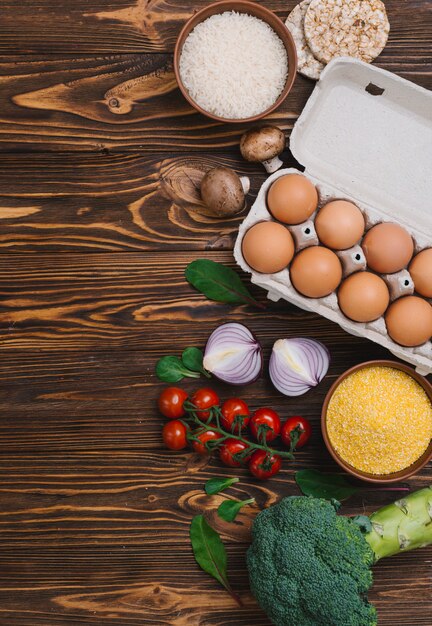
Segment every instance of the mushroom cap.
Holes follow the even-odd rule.
[[[241,180],[237,174],[232,169],[224,167],[217,167],[208,171],[203,178],[201,184],[201,198],[212,214],[218,217],[229,216],[233,215],[244,209],[245,205],[245,196]]]
[[[272,159],[281,153],[285,146],[285,136],[282,130],[275,126],[271,125],[267,125],[259,127],[254,127],[245,132],[241,138],[240,143],[240,150],[244,159],[251,162],[260,162]]]

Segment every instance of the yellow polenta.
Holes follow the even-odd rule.
[[[336,389],[329,403],[327,413],[327,430],[330,441],[337,452],[342,458],[356,469],[373,474],[389,474],[403,469],[411,465],[421,456],[428,446],[432,437],[432,405],[425,391],[410,375],[395,368],[378,366],[370,366],[355,372],[342,381]]]

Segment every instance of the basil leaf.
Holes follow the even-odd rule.
[[[158,360],[155,370],[157,376],[161,381],[171,383],[177,382],[186,377],[198,378],[200,374],[186,368],[178,357],[174,356],[165,356]]]
[[[197,372],[203,373],[206,377],[210,378],[210,373],[205,370],[203,366],[203,352],[199,348],[193,347],[188,347],[183,351],[182,356],[182,362],[185,367],[192,371]]]
[[[358,525],[361,531],[366,534],[372,531],[372,524],[369,517],[365,515],[358,515],[356,516],[351,518],[351,519],[354,523]]]
[[[235,304],[251,304],[262,308],[266,308],[253,298],[242,282],[237,273],[227,266],[208,259],[198,259],[193,261],[186,267],[185,276],[189,283],[209,299],[219,302]]]
[[[348,482],[344,476],[337,474],[325,474],[313,469],[306,469],[296,472],[295,477],[297,484],[304,495],[324,498],[329,500],[333,499],[341,501],[348,498],[360,490]]]
[[[225,548],[219,535],[206,521],[203,515],[197,515],[192,520],[190,527],[190,536],[193,552],[198,565],[207,573],[216,579],[228,592],[232,593],[230,585],[227,578],[227,556]]]
[[[251,504],[255,503],[255,498],[250,498],[250,499],[243,501],[224,500],[219,506],[217,510],[217,514],[223,519],[228,522],[233,522],[238,514],[242,507]]]
[[[214,495],[228,488],[233,484],[239,482],[239,478],[233,478],[217,477],[208,480],[205,484],[204,488],[207,495]]]

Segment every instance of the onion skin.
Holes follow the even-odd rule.
[[[270,377],[275,388],[283,394],[290,397],[300,396],[319,384],[327,373],[330,361],[329,350],[320,342],[307,338],[294,338],[290,339],[280,339],[275,342],[270,359],[269,370]]]
[[[210,372],[214,377],[226,383],[236,386],[246,385],[254,382],[261,376],[263,368],[263,358],[261,346],[252,331],[243,324],[235,322],[228,322],[217,327],[211,334],[207,342],[204,355],[204,368]],[[237,355],[234,349],[238,348]]]

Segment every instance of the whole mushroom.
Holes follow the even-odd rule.
[[[249,192],[250,182],[248,177],[239,177],[236,172],[229,168],[223,167],[217,167],[208,171],[202,179],[200,188],[202,200],[208,209],[210,214],[216,217],[225,217],[234,215],[244,209],[246,205],[245,196]]]
[[[281,129],[272,125],[267,125],[259,127],[254,127],[245,132],[241,138],[240,143],[240,150],[244,159],[251,162],[261,162],[268,173],[272,173],[279,169],[283,163],[279,156],[285,148],[285,136]]]

